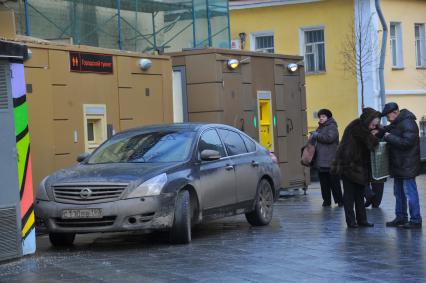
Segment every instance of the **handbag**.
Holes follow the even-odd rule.
[[[316,148],[315,150],[316,145],[311,143],[309,140],[306,145],[302,147],[301,160],[301,164],[304,166],[308,167],[312,166],[315,155]]]
[[[378,146],[372,151],[370,155],[371,159],[371,175],[373,180],[382,180],[390,176],[389,163],[389,151],[386,142],[380,142]]]

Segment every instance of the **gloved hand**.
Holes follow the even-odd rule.
[[[313,131],[311,134],[311,138],[315,140],[318,136],[320,134],[316,131]]]

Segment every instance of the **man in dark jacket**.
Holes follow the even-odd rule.
[[[377,137],[370,132],[375,129],[379,123],[380,113],[371,108],[364,108],[361,116],[350,123],[345,130],[340,144],[337,151],[336,158],[332,166],[332,173],[339,174],[342,178],[344,191],[343,198],[345,210],[346,221],[349,228],[355,228],[359,226],[372,227],[373,225],[367,221],[366,210],[364,206],[364,189],[370,180],[370,152],[378,145],[379,141]],[[356,217],[354,211],[354,206],[355,204]]]
[[[393,221],[387,222],[386,225],[390,227],[421,228],[422,223],[417,187],[415,177],[420,173],[420,150],[419,129],[417,124],[415,115],[409,111],[405,109],[400,110],[396,103],[391,102],[386,104],[382,112],[382,116],[386,116],[391,125],[385,127],[384,140],[389,144],[390,158],[390,171],[392,177],[394,177],[394,193],[396,200],[396,205],[395,209],[396,217]],[[408,199],[410,215],[410,220],[408,223],[407,204]]]
[[[334,202],[340,207],[343,206],[343,200],[340,180],[339,176],[330,173],[330,170],[332,162],[335,158],[339,140],[339,134],[337,124],[332,116],[332,112],[327,109],[322,109],[318,111],[319,125],[316,131],[312,133],[312,138],[313,142],[316,142],[316,146],[314,166],[318,171],[320,181],[321,191],[323,202],[322,206],[327,207],[331,206],[331,195],[333,195]]]

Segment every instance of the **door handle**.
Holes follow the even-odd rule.
[[[292,119],[288,118],[287,119],[286,127],[287,133],[288,134],[294,129]]]
[[[258,167],[259,165],[259,163],[255,161],[252,161],[251,163],[252,167]]]
[[[229,165],[229,164],[225,166],[225,168],[228,172],[229,171],[234,169],[234,166],[233,165]]]

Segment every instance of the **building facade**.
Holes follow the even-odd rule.
[[[334,115],[341,127],[345,126],[360,113],[362,106],[381,108],[379,92],[378,69],[382,31],[373,0],[301,0],[261,1],[250,0],[246,1],[231,1],[230,7],[231,27],[231,35],[233,46],[256,51],[304,55],[306,75],[306,84],[308,104],[308,124],[311,131],[317,124],[316,113],[321,108],[328,108],[333,111]],[[386,100],[398,102],[402,108],[409,108],[417,115],[419,120],[426,114],[426,108],[420,105],[426,105],[426,71],[424,67],[425,41],[426,1],[407,0],[409,1],[382,0],[382,7],[389,29],[385,69],[385,78]]]
[[[402,107],[410,109],[417,117],[418,121],[426,119],[426,52],[425,35],[426,13],[426,1],[415,1],[411,0],[405,1],[388,0],[384,1],[383,8],[389,27],[389,37],[388,50],[385,68],[386,100],[397,102]]]

